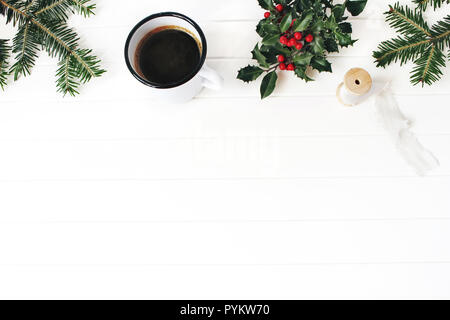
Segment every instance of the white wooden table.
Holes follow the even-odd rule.
[[[379,42],[394,34],[381,20],[390,0],[372,1],[363,16],[351,19],[358,44],[332,57],[334,73],[318,75],[317,82],[306,84],[290,75],[283,75],[274,96],[261,103],[257,84],[246,85],[234,78],[239,68],[250,63],[250,52],[258,38],[253,29],[263,13],[254,0],[145,1],[98,0],[97,16],[86,20],[75,16],[70,22],[80,33],[84,44],[101,56],[109,73],[84,87],[79,98],[60,98],[54,87],[55,62],[43,54],[31,76],[11,85],[0,96],[0,298],[358,298],[450,298],[450,70],[441,82],[430,88],[412,87],[408,82],[410,67],[393,66],[385,71],[375,68],[371,54]],[[209,41],[209,65],[221,72],[227,83],[221,92],[206,91],[186,105],[155,104],[146,88],[131,78],[123,61],[123,44],[133,24],[151,13],[170,10],[182,12],[199,21]],[[334,98],[335,89],[347,69],[357,66],[366,68],[378,79],[392,80],[393,88],[404,112],[416,122],[415,130],[423,144],[437,155],[442,166],[425,178],[418,178],[397,154],[394,147],[375,119],[370,104],[351,109],[341,107]],[[2,26],[1,35],[12,34]]]

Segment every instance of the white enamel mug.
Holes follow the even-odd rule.
[[[205,63],[207,52],[207,44],[205,36],[198,24],[188,17],[182,14],[173,12],[165,12],[152,15],[146,18],[137,24],[130,33],[126,42],[125,49],[125,58],[128,68],[134,77],[152,90],[155,96],[172,103],[180,103],[189,101],[197,95],[203,88],[207,88],[215,90],[220,90],[223,84],[223,79],[217,72],[210,68]],[[168,85],[164,85],[153,83],[139,74],[136,69],[136,51],[143,38],[152,31],[163,26],[176,26],[186,30],[195,37],[201,45],[201,58],[197,67],[193,72],[175,83]]]

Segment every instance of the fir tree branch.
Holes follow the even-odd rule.
[[[69,11],[76,11],[85,16],[91,15],[96,5],[89,5],[90,0],[43,0],[35,2],[31,1],[5,0],[0,0],[0,12],[5,13],[13,20],[19,22],[19,30],[15,38],[13,50],[17,53],[16,62],[10,70],[14,72],[16,80],[20,75],[29,74],[37,56],[38,46],[42,45],[50,56],[59,58],[59,68],[57,72],[57,82],[58,90],[64,94],[68,93],[72,95],[78,93],[78,82],[85,83],[95,77],[100,76],[106,71],[100,68],[100,61],[93,55],[91,50],[79,49],[78,44],[79,39],[77,33],[68,27],[66,23]]]
[[[10,73],[14,73],[14,80],[16,81],[19,77],[21,75],[25,76],[29,75],[37,57],[37,53],[39,49],[39,43],[36,42],[37,37],[35,34],[34,26],[30,22],[26,22],[24,25],[20,26],[18,31],[16,35],[13,40],[13,47],[12,52],[17,54],[15,58],[15,62],[10,69]]]
[[[424,11],[427,9],[428,5],[430,5],[435,9],[439,8],[445,3],[450,3],[450,0],[414,0],[414,3],[416,3],[418,7],[419,10]]]
[[[378,67],[384,67],[392,62],[396,62],[400,60],[401,64],[405,63],[409,60],[414,59],[428,47],[430,40],[426,39],[418,39],[414,42],[410,41],[414,39],[400,37],[395,39],[385,41],[380,44],[377,52],[374,53]]]
[[[27,3],[26,3],[21,0],[10,0],[6,1],[4,0],[0,0],[0,13],[6,16],[7,20],[6,22],[7,24],[11,22],[12,22],[14,27],[17,24],[24,24],[26,21],[26,17],[22,14],[27,8]]]
[[[41,18],[44,17],[48,19],[66,21],[69,14],[77,12],[85,17],[89,17],[89,16],[94,14],[95,4],[89,4],[90,0],[43,0],[38,3],[38,6],[34,8],[34,15]]]
[[[30,9],[31,9],[34,4],[34,0],[29,0],[31,1],[27,1],[29,2],[24,9],[25,12],[28,13]]]
[[[399,3],[395,3],[394,7],[390,6],[390,11],[386,13],[387,15],[386,21],[389,22],[390,26],[398,31],[398,32],[407,36],[411,36],[413,34],[417,34],[419,35],[424,34],[431,37],[431,34],[429,28],[420,11],[419,12],[412,10],[407,7],[402,7]]]
[[[94,4],[87,4],[91,1],[89,0],[71,0],[71,1],[75,6],[78,10],[78,12],[86,17],[96,14],[94,12],[96,5]]]
[[[62,92],[64,96],[67,94],[74,96],[79,93],[78,90],[79,85],[76,81],[76,73],[72,66],[71,62],[71,58],[69,55],[58,63],[59,68],[56,73],[57,79],[56,84],[57,82],[58,92]]]
[[[57,7],[65,2],[67,2],[67,0],[60,0],[56,1],[44,1],[40,3],[45,5],[45,6],[34,13],[36,16],[40,15]]]
[[[411,77],[411,82],[415,85],[420,83],[429,85],[441,79],[442,74],[443,74],[441,69],[445,67],[446,63],[445,60],[445,56],[435,45],[431,45],[423,55],[418,59],[415,62],[416,67],[413,70]]]
[[[441,50],[443,50],[445,46],[450,46],[450,15],[448,15],[442,20],[435,24],[432,28],[432,42]]]
[[[0,39],[0,86],[3,90],[6,85],[8,74],[9,76],[8,67],[9,65],[8,60],[10,56],[10,51],[11,49],[8,44],[8,40]]]
[[[70,8],[65,4],[67,4],[67,0],[50,1],[46,0],[48,1],[43,1],[39,3],[37,7],[34,10],[34,14],[36,17],[41,16],[46,16],[52,19],[63,20],[61,21],[66,21],[69,15],[65,12]]]
[[[385,41],[380,44],[377,51],[373,54],[378,67],[384,67],[393,62],[401,61],[401,65],[411,60],[414,61],[415,65],[411,77],[411,82],[415,85],[420,83],[430,85],[434,82],[440,80],[442,74],[442,70],[445,66],[446,62],[445,48],[450,46],[450,15],[429,28],[420,11],[430,4],[436,7],[440,7],[445,2],[450,3],[450,0],[444,1],[438,1],[434,0],[426,1],[415,1],[419,6],[417,10],[413,11],[407,7],[403,7],[397,3],[386,13],[387,17],[386,20],[391,24],[389,25],[404,35],[397,38]]]

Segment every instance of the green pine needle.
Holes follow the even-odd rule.
[[[9,49],[3,39],[0,43],[0,84],[3,88],[6,84],[6,79],[9,73],[14,74],[14,80],[18,80],[22,76],[26,76],[30,74],[40,50],[46,51],[50,56],[58,59],[57,79],[56,83],[58,91],[64,94],[78,95],[79,86],[89,81],[93,78],[101,76],[105,71],[100,66],[100,60],[92,54],[92,50],[80,48],[78,34],[66,24],[70,15],[76,13],[88,17],[94,14],[95,4],[90,0],[0,0],[0,14],[6,16],[6,23],[11,23],[18,27],[17,33],[13,40],[12,52],[16,61],[7,72]]]

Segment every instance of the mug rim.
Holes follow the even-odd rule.
[[[199,73],[203,66],[205,62],[207,54],[207,43],[206,38],[202,30],[198,24],[193,20],[185,15],[177,12],[161,12],[149,16],[140,21],[130,32],[126,41],[125,46],[125,59],[128,69],[137,80],[146,85],[158,89],[166,89],[175,88],[180,86],[188,82],[192,79]],[[139,75],[131,64],[129,56],[129,48],[131,40],[138,29],[148,22],[155,19],[162,17],[173,17],[178,18],[184,20],[193,26],[199,34],[202,45],[202,52],[200,60],[196,68],[190,74],[186,76],[182,79],[174,83],[169,84],[165,85],[152,82]]]

